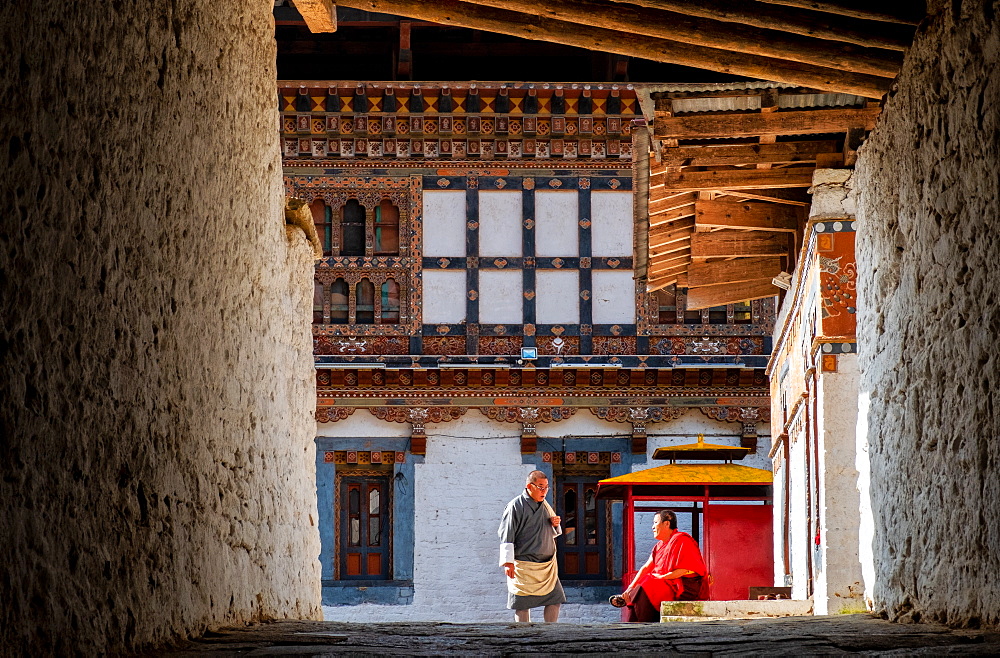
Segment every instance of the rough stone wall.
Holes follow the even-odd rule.
[[[1000,275],[997,254],[1000,249],[1000,66],[1000,4],[995,1],[930,1],[930,17],[920,29],[883,116],[864,148],[857,165],[859,229],[861,398],[869,403],[867,420],[875,533],[873,551],[877,578],[873,595],[875,607],[894,619],[939,620],[954,624],[1000,623],[1000,431],[994,394],[1000,384],[996,340],[1000,332]]]
[[[6,3],[0,23],[3,180],[0,184],[0,419],[0,501],[0,654],[112,653],[201,631],[213,625],[274,617],[316,618],[320,613],[311,411],[314,398],[309,331],[310,252],[304,238],[286,243],[277,145],[271,3],[227,0],[154,0],[142,3]]]

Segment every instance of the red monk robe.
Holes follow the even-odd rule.
[[[705,600],[708,594],[707,571],[697,543],[689,534],[681,531],[675,531],[667,541],[658,541],[652,551],[653,570],[639,584],[646,594],[651,604],[658,610],[662,601],[686,600]],[[700,578],[688,577],[662,579],[655,576],[669,573],[677,569],[685,569],[691,571]]]
[[[674,529],[666,540],[660,539],[654,547],[649,560],[643,565],[626,594],[632,597],[628,605],[622,609],[622,622],[658,622],[661,601],[686,600],[704,600],[708,598],[708,584],[707,571],[697,544],[689,534]],[[658,577],[679,569],[694,572],[683,576],[666,579]],[[658,535],[669,531],[658,527],[660,522],[655,522],[655,531]]]

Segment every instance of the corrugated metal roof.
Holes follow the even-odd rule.
[[[672,98],[672,106],[675,114],[688,113],[760,110],[762,98],[757,94],[698,98]],[[855,95],[833,93],[825,94],[779,94],[777,99],[778,109],[862,106],[867,99]]]

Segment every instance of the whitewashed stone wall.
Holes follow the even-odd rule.
[[[1000,180],[1000,30],[996,4],[936,0],[928,3],[931,17],[918,33],[878,125],[863,148],[857,166],[859,237],[859,278],[861,395],[868,405],[866,422],[871,462],[870,493],[874,517],[875,608],[893,619],[945,621],[954,624],[1000,623],[1000,427],[996,406],[1000,279],[998,275]]]
[[[0,118],[5,163],[0,206],[0,346],[0,416],[4,419],[0,444],[0,563],[0,655],[94,655],[123,652],[220,625],[283,617],[315,618],[320,612],[312,414],[314,392],[309,319],[312,262],[304,238],[286,244],[275,110],[275,57],[270,3],[151,0],[137,5],[6,3],[0,28],[5,60],[16,72],[0,77],[6,107]]]
[[[859,557],[859,530],[860,502],[856,457],[857,395],[859,374],[856,354],[838,355],[837,373],[823,373],[817,381],[819,458],[818,462],[820,507],[819,512],[821,545],[816,553],[814,607],[815,614],[865,611],[864,588]]]

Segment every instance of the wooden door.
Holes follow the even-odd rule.
[[[607,502],[596,498],[597,480],[593,478],[572,476],[559,479],[556,509],[562,520],[563,534],[557,540],[560,577],[569,580],[602,580],[607,578],[606,533]]]
[[[340,501],[341,509],[340,538],[340,578],[346,580],[390,580],[389,503],[389,477],[344,477],[341,483]]]

